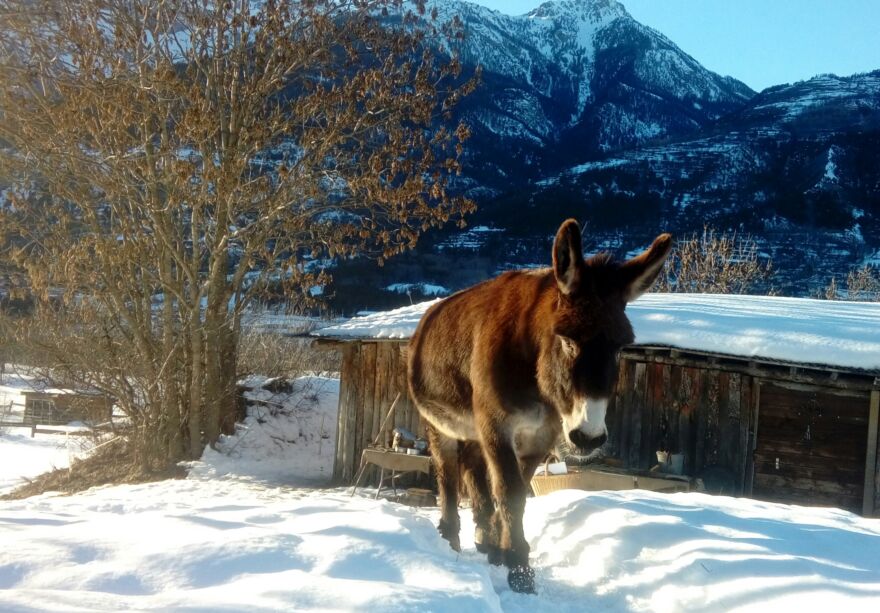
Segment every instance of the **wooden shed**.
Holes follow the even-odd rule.
[[[619,385],[606,419],[610,436],[602,452],[626,468],[643,471],[655,466],[657,450],[684,454],[684,474],[724,482],[724,492],[772,501],[840,507],[870,516],[880,512],[880,465],[877,448],[880,401],[880,304],[840,303],[790,298],[648,294],[628,308],[638,343],[621,352]],[[349,484],[356,474],[361,450],[377,437],[385,413],[398,392],[402,396],[391,422],[423,435],[422,419],[408,397],[406,385],[406,343],[428,303],[353,320],[315,333],[322,343],[342,344],[342,363],[338,433],[334,478]]]
[[[25,399],[25,408],[22,423],[29,424],[54,425],[65,424],[75,421],[96,423],[105,422],[110,419],[112,411],[112,400],[106,396],[98,393],[82,392],[71,390],[26,390],[21,392]]]

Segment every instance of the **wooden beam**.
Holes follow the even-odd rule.
[[[792,364],[762,360],[751,359],[694,351],[679,351],[675,357],[658,353],[647,355],[641,347],[628,347],[621,350],[620,358],[638,362],[656,362],[667,363],[677,366],[706,369],[721,369],[767,380],[820,386],[853,392],[859,394],[880,387],[880,379],[874,371],[817,366],[803,364],[792,367]]]
[[[873,390],[870,397],[870,404],[865,469],[864,490],[862,512],[863,516],[873,516],[875,509],[874,505],[875,499],[875,480],[877,453],[878,423],[880,419],[880,390]]]

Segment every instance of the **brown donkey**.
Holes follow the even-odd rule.
[[[429,422],[429,434],[441,501],[440,533],[459,551],[458,485],[460,475],[473,502],[477,547],[494,565],[502,562],[509,568],[508,581],[514,591],[534,592],[534,573],[528,565],[529,547],[525,539],[522,522],[528,485],[535,469],[561,437],[586,453],[606,442],[605,410],[616,383],[618,350],[635,339],[624,307],[650,287],[661,269],[672,244],[669,234],[660,235],[646,252],[622,264],[602,255],[584,260],[578,222],[569,219],[560,226],[552,250],[553,269],[510,272],[458,293],[431,307],[421,320],[409,346],[409,387],[421,415]]]

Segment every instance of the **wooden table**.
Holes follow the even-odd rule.
[[[376,494],[377,499],[385,480],[385,471],[390,469],[391,473],[390,481],[396,495],[396,488],[394,480],[404,474],[412,472],[421,472],[430,476],[432,463],[429,455],[411,455],[382,448],[365,448],[362,453],[359,473],[351,494],[353,496],[368,465],[372,464],[380,468],[380,480]]]

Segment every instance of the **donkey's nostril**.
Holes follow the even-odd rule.
[[[578,429],[576,429],[569,432],[569,440],[580,450],[588,452],[592,451],[604,444],[607,440],[607,434],[604,433],[597,437],[590,437]]]
[[[569,432],[569,438],[572,443],[579,448],[586,448],[589,443],[589,439],[582,431],[578,429],[574,429]]]

